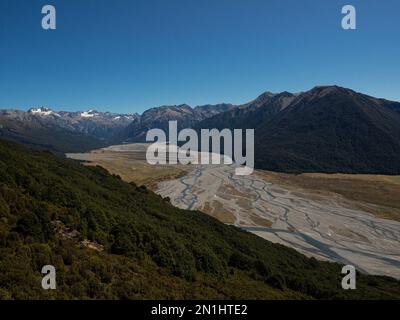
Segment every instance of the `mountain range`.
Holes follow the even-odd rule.
[[[192,108],[188,105],[170,106],[165,106],[149,109],[141,115],[135,113],[131,114],[121,114],[92,110],[81,112],[67,112],[63,111],[57,112],[45,107],[31,108],[27,112],[18,110],[8,109],[0,110],[0,137],[43,149],[48,149],[57,153],[76,152],[86,151],[108,145],[126,142],[141,142],[145,140],[147,130],[154,128],[167,129],[169,120],[177,120],[181,128],[189,127],[206,118],[231,109],[234,106],[227,104],[209,105]]]
[[[186,128],[203,129],[255,129],[255,160],[256,168],[293,173],[308,172],[326,172],[400,174],[400,103],[370,96],[337,86],[318,86],[306,92],[296,93],[285,92],[277,93],[265,92],[254,100],[242,105],[222,104],[200,106],[193,108],[185,104],[174,106],[164,106],[147,110],[142,114],[127,114],[103,113],[92,110],[84,112],[56,112],[47,108],[31,109],[27,112],[12,110],[0,110],[0,137],[59,152],[78,152],[112,144],[131,142],[144,142],[147,130],[155,128],[168,130],[168,120],[178,120],[178,129]]]
[[[376,98],[337,86],[318,86],[307,92],[295,94],[287,92],[277,94],[265,93],[250,103],[207,119],[197,124],[195,128],[215,128],[219,129],[228,128],[255,129],[255,162],[256,168],[293,173],[308,172],[324,172],[400,174],[400,103]]]
[[[235,108],[232,104],[228,104],[206,105],[193,108],[186,104],[175,106],[163,106],[150,109],[146,111],[126,128],[119,136],[119,140],[138,142],[144,142],[145,140],[147,131],[154,128],[162,129],[168,133],[168,122],[175,120],[178,124],[178,130],[192,127],[197,123],[221,113],[226,112]]]

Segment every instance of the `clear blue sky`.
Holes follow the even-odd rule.
[[[80,110],[92,108],[117,112],[140,112],[157,105],[187,103],[191,105],[225,102],[244,103],[265,91],[303,91],[320,84],[336,84],[388,99],[400,100],[400,1],[394,0],[139,0],[0,0],[0,107],[25,108],[42,105],[65,110]],[[357,31],[344,31],[341,27],[341,7],[349,3],[357,7]],[[57,10],[57,31],[44,31],[41,27],[41,7],[47,4],[55,5]]]

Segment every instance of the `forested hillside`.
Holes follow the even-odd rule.
[[[341,289],[341,265],[309,259],[291,249],[268,242],[256,236],[224,224],[202,213],[180,210],[169,204],[168,199],[163,199],[145,188],[123,182],[119,177],[108,174],[104,169],[97,167],[84,167],[77,162],[59,158],[46,151],[34,151],[10,142],[0,141],[0,299],[36,299],[47,298],[68,299],[81,298],[85,299],[204,298],[246,298],[251,299],[306,298],[312,299],[341,298],[400,299],[400,282],[391,278],[359,275],[357,279],[357,290],[345,291]],[[41,267],[48,264],[55,265],[57,272],[57,290],[44,291],[41,287]]]

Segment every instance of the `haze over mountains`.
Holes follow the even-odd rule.
[[[103,113],[92,110],[85,112],[55,112],[46,108],[32,109],[27,112],[8,110],[0,110],[0,137],[6,138],[59,152],[71,152],[87,150],[106,145],[128,142],[144,142],[147,130],[154,128],[159,128],[167,131],[169,120],[177,120],[179,128],[209,129],[216,128],[220,130],[225,128],[236,129],[255,128],[255,152],[256,168],[288,172],[330,172],[400,174],[400,103],[376,98],[336,86],[320,86],[305,92],[296,94],[285,92],[275,94],[266,92],[247,104],[236,106],[229,104],[207,105],[193,108],[185,104],[176,106],[165,106],[149,109],[141,115],[135,114],[125,114]]]

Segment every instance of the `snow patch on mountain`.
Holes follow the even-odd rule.
[[[92,118],[99,115],[98,114],[97,112],[93,110],[89,110],[89,111],[82,112],[80,115],[81,117],[86,118]]]
[[[60,115],[52,110],[48,108],[42,107],[38,108],[31,108],[28,112],[35,115],[43,116],[47,116],[52,115],[60,117]]]

